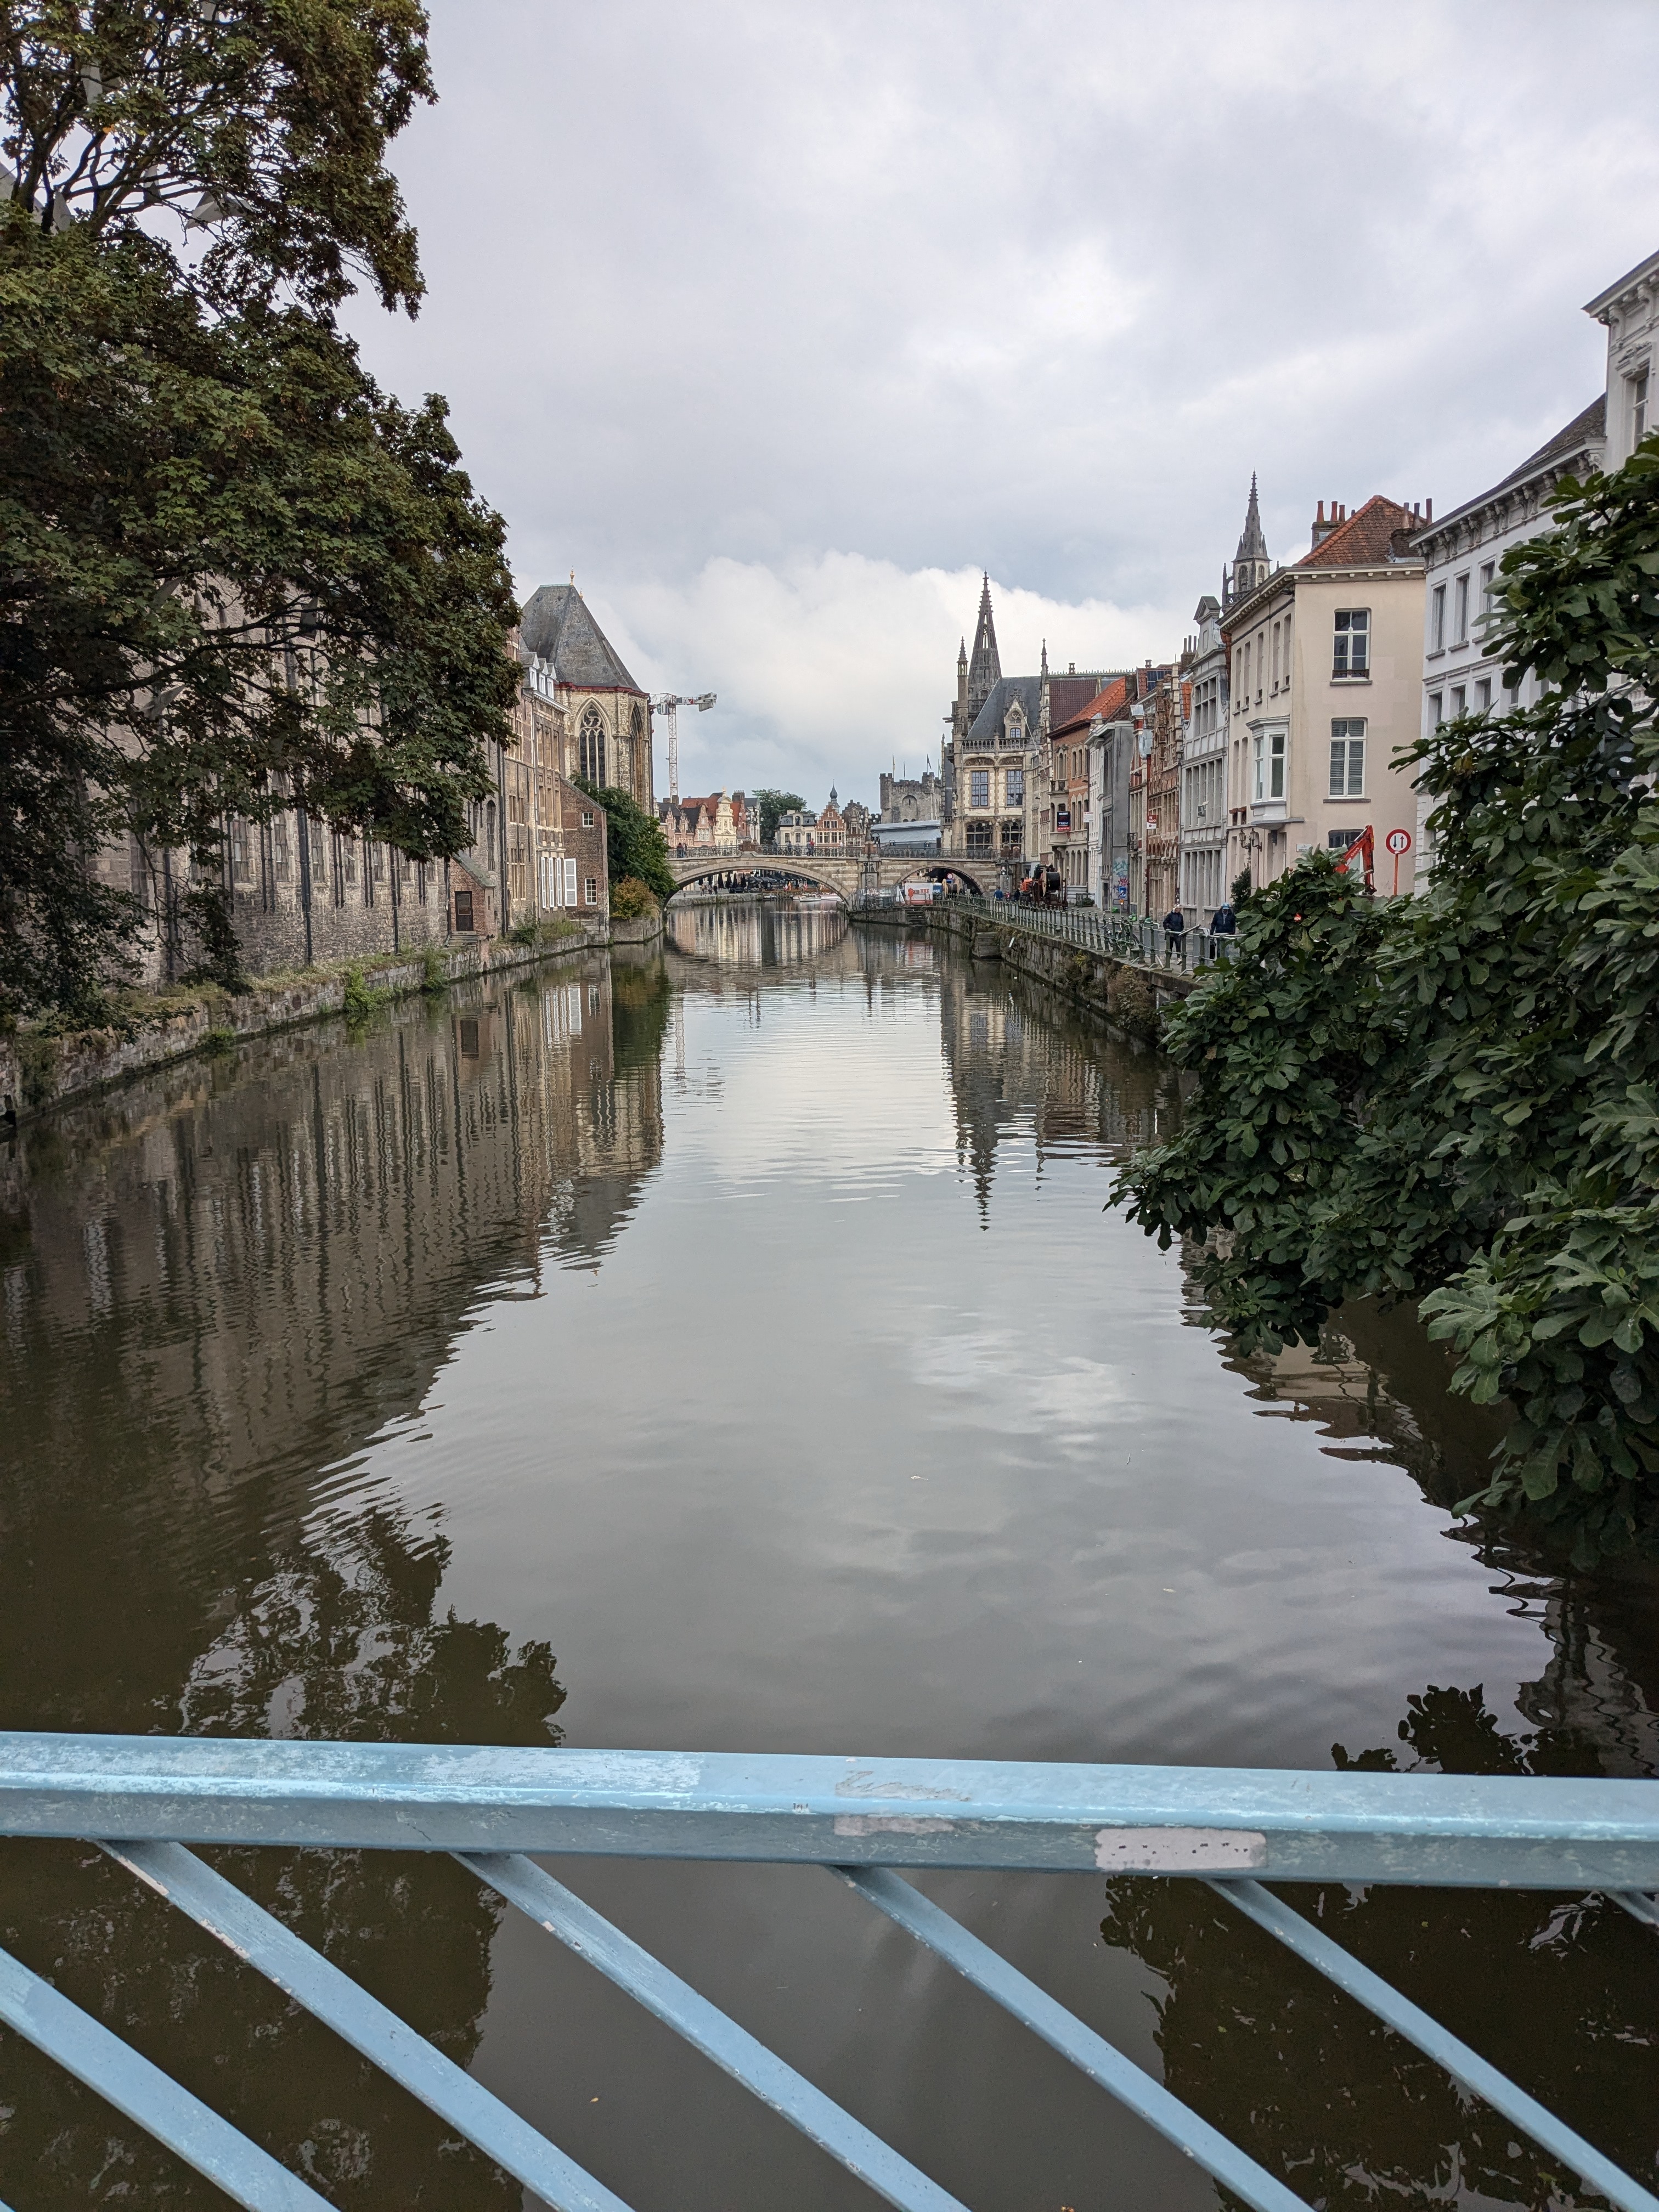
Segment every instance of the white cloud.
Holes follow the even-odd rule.
[[[895,763],[916,775],[929,758],[935,768],[962,632],[972,633],[982,580],[976,571],[907,570],[859,554],[831,553],[770,564],[714,558],[686,582],[641,581],[623,602],[595,592],[593,609],[639,680],[653,689],[720,688],[714,710],[680,715],[681,788],[790,787],[820,805],[832,781],[842,797],[875,801],[879,771]],[[1154,641],[1165,653],[1179,646],[1179,629],[1154,609],[1118,609],[1097,600],[1070,605],[992,581],[1002,664],[1009,672],[1036,669],[1046,639],[1053,668],[1122,667]]]
[[[957,583],[983,564],[1032,599],[1008,611],[1004,665],[1030,666],[1028,611],[1058,641],[1064,611],[1099,610],[1058,645],[1066,657],[1139,658],[1170,650],[1236,540],[1250,471],[1259,470],[1272,550],[1298,550],[1317,497],[1463,500],[1504,473],[1593,396],[1602,341],[1578,304],[1659,244],[1659,140],[1650,125],[1659,16],[1648,0],[1476,0],[1335,5],[1319,0],[1036,0],[1017,11],[978,0],[677,7],[650,0],[580,9],[534,0],[440,0],[433,32],[441,103],[397,147],[431,290],[413,326],[360,307],[355,319],[372,362],[404,394],[443,389],[477,481],[510,520],[515,568],[527,587],[571,568],[662,679],[720,690],[729,780],[866,783],[882,761],[936,738],[964,606]]]

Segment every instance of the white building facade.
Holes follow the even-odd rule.
[[[1502,664],[1486,651],[1489,614],[1506,551],[1553,526],[1547,501],[1563,478],[1621,466],[1642,438],[1655,428],[1659,371],[1659,252],[1587,303],[1584,311],[1604,324],[1608,333],[1605,391],[1500,483],[1440,519],[1413,541],[1426,563],[1422,722],[1425,734],[1445,720],[1532,703],[1536,684],[1529,678],[1516,694],[1504,690]],[[1422,888],[1433,866],[1427,794],[1418,794],[1418,886]]]
[[[1206,595],[1194,611],[1198,630],[1191,648],[1189,709],[1183,732],[1181,797],[1180,854],[1180,902],[1190,926],[1206,929],[1215,910],[1227,897],[1229,688],[1229,656],[1221,626],[1221,605],[1215,597]]]

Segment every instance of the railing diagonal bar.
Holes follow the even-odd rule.
[[[101,1849],[169,1900],[453,2126],[463,2136],[560,2212],[628,2212],[622,2201],[358,1984],[240,1890],[177,1843],[102,1841]]]
[[[247,2212],[330,2212],[326,2200],[167,2075],[8,1954],[0,1951],[0,2020],[216,2185]]]
[[[1614,1890],[1607,1893],[1632,1917],[1650,1929],[1659,1929],[1659,1899],[1640,1892]]]
[[[607,1977],[902,2212],[961,2212],[959,2203],[640,1946],[523,1855],[457,1853],[461,1863]]]
[[[1258,2212],[1308,2212],[1304,2202],[1127,2057],[916,1889],[889,1869],[843,1866],[831,1869],[879,1910],[908,1931]]]
[[[1558,2157],[1580,2179],[1626,2212],[1659,2212],[1657,2198],[1427,2014],[1260,1884],[1251,1880],[1211,1880],[1206,1885],[1431,2057],[1464,2087]]]

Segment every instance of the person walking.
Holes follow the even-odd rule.
[[[1237,917],[1235,909],[1230,902],[1224,901],[1215,909],[1210,927],[1212,935],[1231,937],[1237,933]]]
[[[1166,915],[1163,925],[1166,939],[1166,959],[1170,963],[1183,959],[1186,922],[1183,908],[1175,905]]]

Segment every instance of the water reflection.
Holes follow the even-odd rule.
[[[1345,1312],[1317,1352],[1240,1363],[1200,1324],[1178,1265],[1102,1210],[1115,1160],[1175,1122],[1180,1094],[1158,1059],[1085,1024],[1006,969],[821,909],[735,902],[674,909],[665,957],[587,960],[179,1069],[21,1135],[0,1175],[0,1724],[15,1726],[821,1750],[1613,1773],[1659,1772],[1651,1580],[1581,1577],[1448,1510],[1476,1486],[1493,1436],[1406,1316]],[[1097,1883],[943,1884],[968,1919],[1318,2200],[1569,2203],[1534,2160],[1249,1929],[1185,1888],[1138,1883]],[[579,1869],[580,1887],[985,2212],[1213,2201],[1201,2181],[820,1881],[659,1867]],[[638,2203],[852,2205],[863,2200],[510,1919],[450,1865],[257,1853],[235,1874]],[[516,2205],[504,2185],[124,1875],[67,1850],[0,1856],[2,1938],[346,2203]],[[1659,1955],[1594,1907],[1376,1893],[1316,1901],[1343,1936],[1643,2172],[1653,2163],[1650,2034]],[[100,2107],[6,2040],[0,2197],[36,2204],[212,2203]]]
[[[108,2022],[342,2205],[431,2204],[459,2212],[517,2211],[523,2193],[420,2106],[400,2110],[380,2076],[121,1869],[75,1845],[9,1846],[0,1866],[0,1915],[6,1945],[82,2007]],[[276,1542],[231,1586],[193,1591],[204,1644],[186,1668],[167,1726],[203,1734],[554,1744],[564,1693],[544,1644],[514,1647],[503,1628],[436,1609],[448,1544],[382,1506],[327,1519],[312,1533]],[[209,1855],[224,1872],[465,2067],[477,2053],[490,1992],[490,1954],[502,1908],[443,1857],[224,1850]],[[223,2198],[138,2135],[112,2127],[97,2101],[25,2046],[7,2043],[9,2097],[0,2111],[0,2151],[8,2173],[31,2176],[35,2203],[216,2206]]]
[[[847,908],[828,894],[822,902],[744,896],[702,901],[680,897],[669,905],[666,920],[667,941],[675,951],[690,958],[729,965],[781,969],[816,961],[849,938]]]

